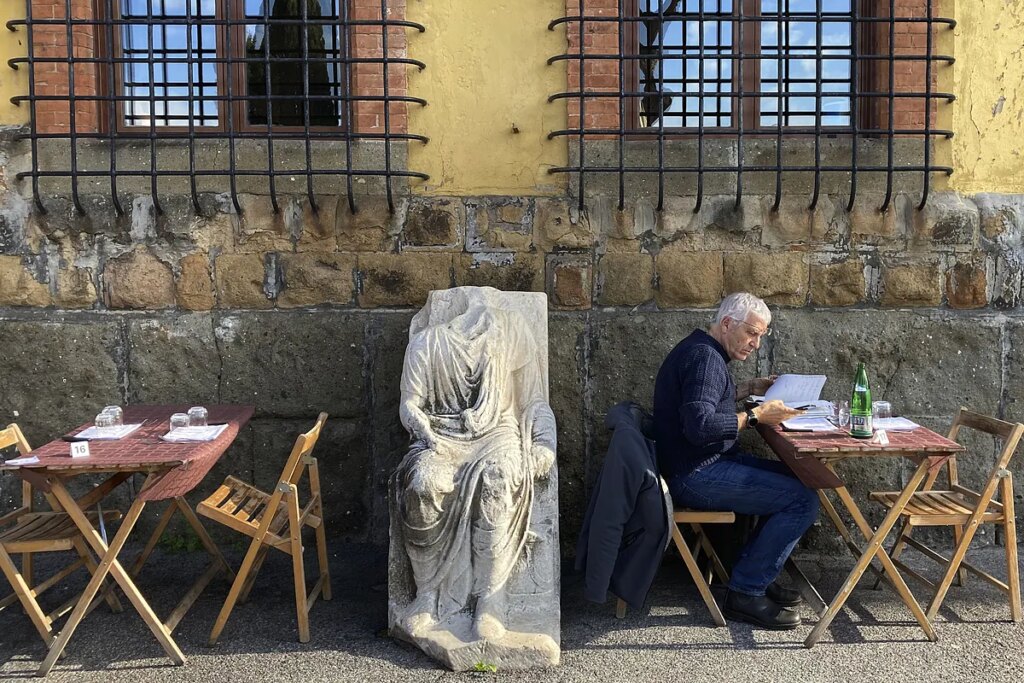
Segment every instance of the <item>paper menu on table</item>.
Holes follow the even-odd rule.
[[[220,425],[177,427],[166,434],[160,437],[164,441],[177,443],[182,442],[190,442],[211,441],[217,438],[226,429],[227,424]]]
[[[890,418],[878,418],[873,421],[873,427],[876,429],[892,431],[911,431],[921,426],[907,418],[899,417],[892,417]]]
[[[836,431],[836,427],[830,421],[823,417],[810,417],[802,416],[787,420],[782,423],[783,428],[789,431],[824,432]]]
[[[142,423],[126,424],[117,426],[105,427],[98,427],[92,426],[74,435],[76,438],[92,440],[118,440],[130,434],[142,426]]]
[[[823,375],[784,374],[779,376],[768,390],[764,396],[750,396],[754,401],[782,400],[788,407],[799,408],[806,406],[814,406],[816,412],[823,412],[831,407],[827,401],[820,401],[821,391],[827,378]]]

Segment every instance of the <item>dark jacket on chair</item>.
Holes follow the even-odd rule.
[[[635,403],[623,402],[613,407],[606,416],[606,426],[614,430],[600,476],[592,493],[577,548],[576,569],[585,572],[584,598],[596,602],[606,602],[608,590],[635,609],[642,607],[670,539],[672,503],[658,473],[654,441],[649,438],[653,431],[652,417]]]

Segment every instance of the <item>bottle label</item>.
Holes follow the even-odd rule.
[[[872,415],[868,414],[869,415],[851,415],[851,433],[858,435],[871,435],[873,430],[872,419]]]

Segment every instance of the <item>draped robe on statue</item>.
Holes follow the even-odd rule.
[[[537,348],[528,326],[519,314],[470,302],[465,311],[444,324],[430,325],[412,337],[406,354],[401,383],[403,400],[414,396],[428,419],[435,443],[418,438],[396,471],[392,487],[418,594],[436,592],[435,617],[440,620],[466,607],[471,598],[485,598],[503,588],[524,550],[530,526],[535,477],[541,475],[531,453],[535,436],[554,432],[554,421],[537,373]]]

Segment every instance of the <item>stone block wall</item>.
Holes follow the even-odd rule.
[[[323,409],[332,416],[320,445],[329,533],[382,543],[386,540],[386,479],[409,443],[398,419],[398,386],[409,321],[430,290],[468,284],[549,294],[551,397],[558,421],[563,545],[569,555],[609,437],[602,423],[608,407],[626,398],[649,404],[657,369],[667,351],[693,328],[705,326],[722,294],[745,289],[764,297],[775,311],[775,330],[754,359],[734,368],[738,378],[789,371],[827,373],[826,398],[847,395],[857,360],[867,361],[875,397],[892,401],[897,411],[943,432],[960,405],[1011,420],[1024,420],[1024,318],[1020,304],[1024,251],[1024,196],[934,193],[923,211],[915,209],[917,198],[901,193],[880,213],[881,195],[866,191],[848,213],[845,196],[827,194],[808,212],[806,195],[786,194],[777,213],[769,194],[707,196],[696,213],[694,196],[669,196],[661,213],[645,194],[629,200],[621,212],[610,195],[588,196],[582,212],[574,196],[429,197],[401,192],[391,213],[383,196],[361,195],[354,215],[345,197],[321,195],[316,213],[302,195],[282,196],[279,214],[264,194],[242,194],[239,214],[225,194],[203,193],[204,214],[196,214],[186,193],[161,196],[162,214],[145,193],[127,198],[132,211],[119,219],[103,195],[87,195],[82,216],[62,194],[46,195],[47,214],[38,213],[14,173],[25,166],[23,147],[4,143],[0,153],[0,423],[19,421],[35,444],[87,420],[106,403],[255,403],[254,421],[206,483],[207,488],[229,471],[271,484],[293,440]],[[900,486],[907,465],[895,461],[850,467],[850,478],[857,491]],[[992,443],[980,439],[960,467],[968,482],[978,482],[995,452]],[[0,480],[0,506],[9,506],[16,489],[10,476]],[[832,533],[812,533],[811,543],[827,549]],[[1013,470],[1024,476],[1024,459]]]

